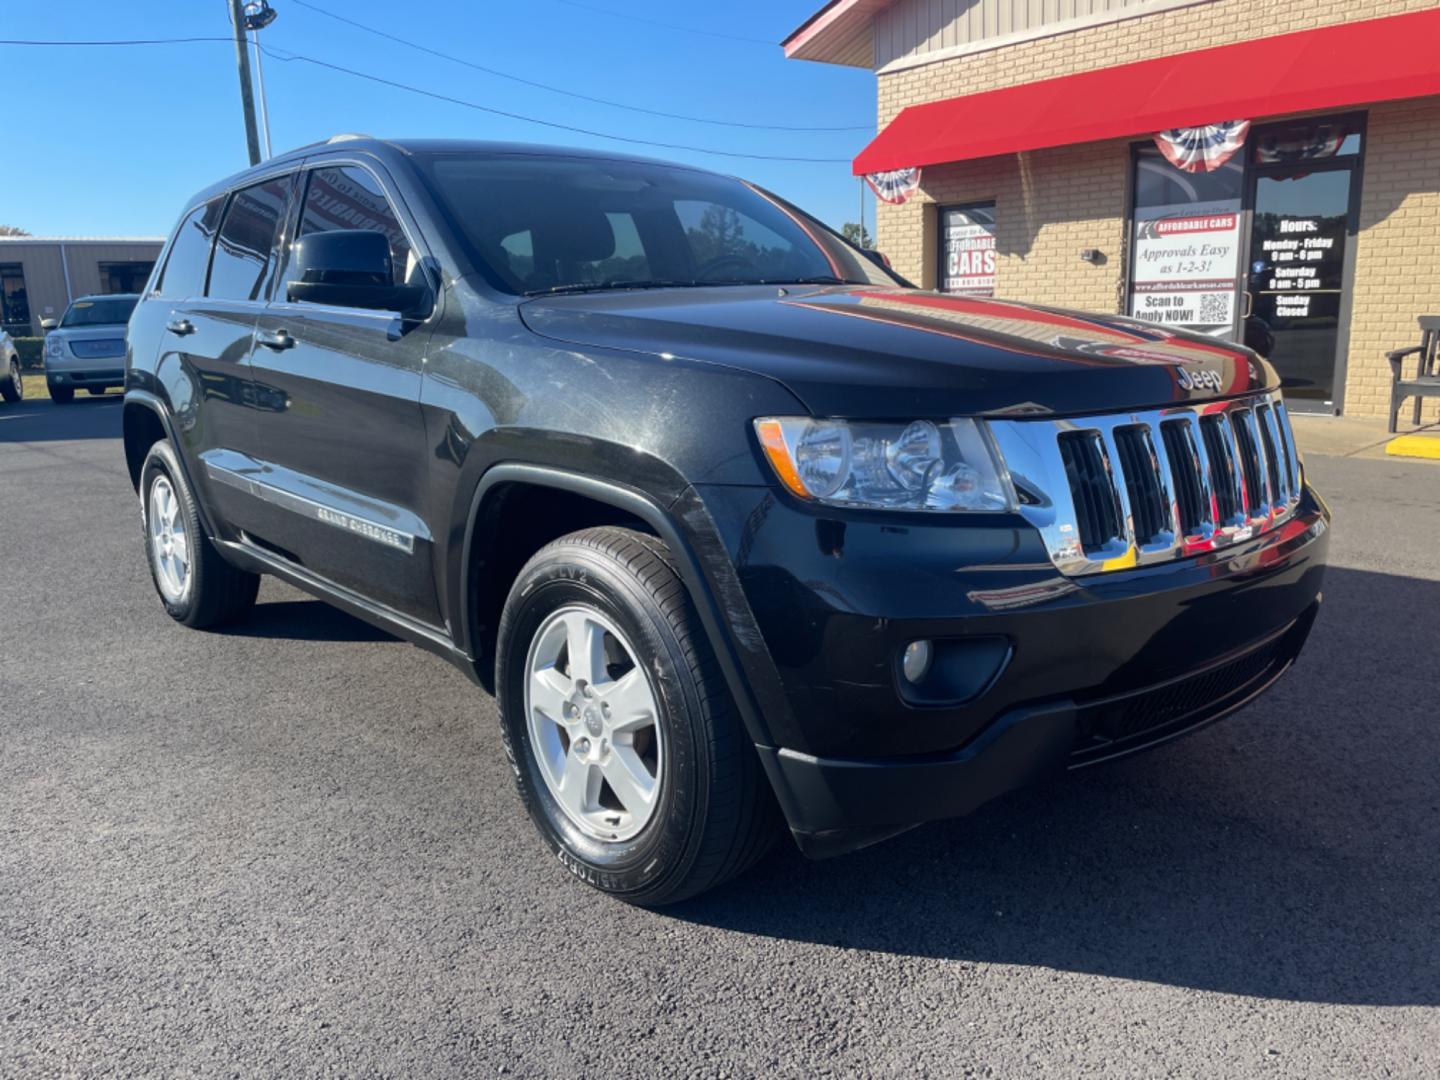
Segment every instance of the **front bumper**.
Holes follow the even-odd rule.
[[[761,748],[762,759],[799,845],[808,856],[820,858],[856,849],[922,822],[966,815],[994,798],[1042,778],[1153,747],[1214,722],[1254,700],[1286,672],[1298,656],[1320,607],[1319,599],[1282,633],[1186,676],[1130,694],[1085,703],[1070,699],[1018,708],[1003,715],[963,749],[948,754],[888,759],[854,760],[815,757],[784,749]]]
[[[1253,699],[1294,663],[1317,612],[1328,541],[1329,511],[1307,488],[1293,517],[1267,534],[1203,556],[1088,577],[1059,576],[1033,530],[1000,520],[936,521],[875,515],[837,520],[757,489],[715,488],[700,492],[726,545],[778,680],[785,709],[766,711],[772,742],[759,748],[780,802],[803,849],[812,854],[839,853],[923,821],[965,814],[992,798],[1042,775],[1142,749],[1212,721]],[[975,650],[988,666],[954,700],[916,702],[903,693],[898,658],[907,642],[921,638],[943,642],[1004,644]]]
[[[112,361],[92,362],[90,366],[82,368],[51,370],[47,365],[46,374],[47,384],[52,387],[68,387],[80,389],[97,389],[123,386],[125,382],[125,374],[122,357],[119,366],[113,368],[104,366]]]

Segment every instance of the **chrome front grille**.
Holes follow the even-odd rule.
[[[1064,573],[1071,576],[1128,568],[1199,554],[1244,541],[1278,525],[1292,514],[1300,499],[1300,468],[1289,418],[1277,393],[1238,400],[1086,418],[994,420],[989,424],[1021,496],[1021,512],[1043,533],[1052,561]]]

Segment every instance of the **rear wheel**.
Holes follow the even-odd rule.
[[[509,595],[499,627],[497,685],[505,744],[523,801],[542,836],[563,865],[583,881],[628,902],[653,906],[685,899],[739,874],[763,854],[778,831],[777,808],[692,604],[665,545],[653,536],[607,526],[572,534],[544,547],[520,573]]]
[[[73,402],[75,392],[73,387],[52,385],[49,388],[49,396],[55,404],[63,405]]]
[[[225,562],[208,539],[201,525],[195,503],[170,444],[163,440],[153,445],[141,469],[142,518],[147,558],[156,590],[169,616],[192,628],[208,628],[236,620],[248,613],[258,596],[259,576],[238,569]]]
[[[109,388],[99,387],[97,388],[87,388],[87,393],[91,396],[101,396],[106,394]]]

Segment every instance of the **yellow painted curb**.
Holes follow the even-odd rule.
[[[1392,439],[1386,446],[1387,455],[1421,458],[1440,460],[1440,435],[1429,435],[1409,434]]]

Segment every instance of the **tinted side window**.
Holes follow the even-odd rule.
[[[290,183],[290,177],[281,177],[239,190],[230,200],[215,248],[206,295],[225,299],[254,300],[262,298],[276,234],[285,206]]]
[[[397,216],[375,178],[366,170],[351,166],[314,169],[309,175],[297,238],[313,233],[334,230],[373,230],[385,233],[390,243],[395,284],[405,284],[415,261],[411,247]],[[291,262],[282,281],[299,278]]]
[[[223,196],[198,207],[187,216],[180,226],[156,285],[155,293],[162,297],[178,299],[201,295],[212,245],[225,201]]]

